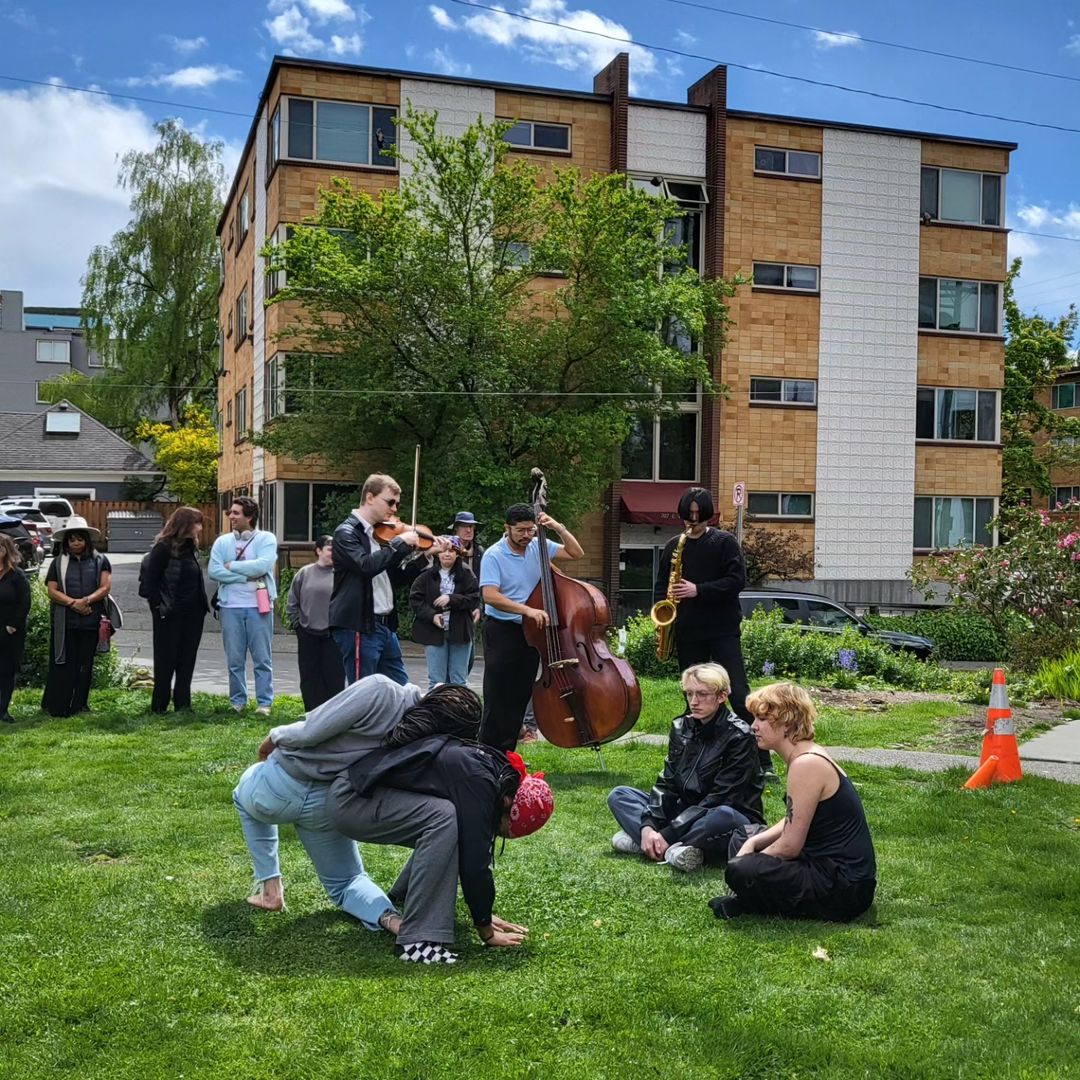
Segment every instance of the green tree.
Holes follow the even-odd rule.
[[[1080,439],[1080,419],[1060,416],[1041,402],[1058,376],[1076,367],[1077,361],[1070,349],[1077,330],[1078,315],[1075,306],[1070,306],[1066,314],[1055,320],[1022,313],[1015,298],[1014,283],[1021,270],[1021,259],[1016,259],[1011,266],[1004,293],[1004,310],[1007,341],[1005,351],[1005,384],[1002,396],[1001,427],[1003,450],[1003,493],[1007,501],[1016,502],[1029,491],[1043,495],[1051,494],[1050,469],[1057,465],[1069,466],[1080,462],[1075,443],[1070,444],[1069,439]]]
[[[88,343],[102,357],[106,370],[92,380],[71,382],[55,390],[103,422],[130,431],[135,417],[156,415],[164,407],[173,425],[180,422],[183,406],[190,400],[212,402],[217,356],[219,266],[216,227],[222,208],[223,169],[220,163],[221,143],[202,141],[173,119],[157,124],[158,143],[151,151],[130,151],[123,156],[117,183],[131,191],[131,221],[106,244],[91,251],[83,281],[82,310]]]
[[[196,506],[215,500],[217,487],[217,469],[218,437],[207,410],[194,404],[184,408],[179,427],[174,427],[167,423],[144,421],[136,428],[136,437],[154,444],[156,465],[165,475],[169,492],[183,503]]]
[[[281,247],[267,249],[272,265],[287,269],[287,286],[272,302],[300,301],[305,315],[284,332],[308,359],[291,352],[274,407],[285,412],[260,437],[265,446],[293,457],[316,453],[337,465],[355,462],[357,452],[407,485],[412,473],[414,445],[422,445],[421,516],[437,530],[462,505],[498,523],[507,502],[527,496],[530,468],[540,466],[548,476],[554,512],[573,521],[597,505],[604,487],[617,474],[619,449],[637,417],[675,410],[679,394],[695,381],[715,393],[703,351],[678,347],[690,338],[709,351],[721,345],[733,282],[701,280],[671,243],[664,224],[680,214],[677,205],[636,190],[618,175],[580,176],[576,170],[559,170],[545,183],[535,165],[506,161],[505,124],[477,122],[458,138],[438,134],[435,115],[410,111],[400,121],[417,149],[397,188],[372,197],[337,179],[323,195],[320,216]]]

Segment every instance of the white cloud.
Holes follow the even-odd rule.
[[[265,22],[266,28],[275,42],[288,52],[312,53],[321,51],[324,43],[310,32],[310,20],[301,13],[298,7],[294,5],[276,15],[274,18]]]
[[[675,34],[676,43],[684,47],[690,47],[696,45],[698,40],[694,35],[682,30],[677,30]]]
[[[199,51],[208,44],[206,36],[200,36],[193,38],[182,38],[172,35],[165,35],[165,39],[178,55],[187,56]]]
[[[1080,55],[1080,33],[1072,36],[1065,46],[1065,50],[1075,55]]]
[[[436,72],[451,76],[466,77],[472,75],[472,67],[468,63],[456,61],[447,50],[436,48],[428,56]]]
[[[273,17],[264,21],[264,25],[271,37],[284,53],[292,55],[325,53],[335,56],[358,55],[364,46],[361,34],[332,34],[327,38],[318,36],[312,29],[312,25],[321,26],[331,23],[365,24],[370,18],[364,8],[354,8],[343,0],[269,0],[268,11]]]
[[[1051,213],[1047,207],[1035,205],[1023,205],[1017,211],[1017,217],[1031,229],[1037,230],[1051,219]]]
[[[861,45],[861,37],[856,31],[838,32],[819,31],[814,31],[815,47],[822,49],[827,49]]]
[[[1023,258],[1022,272],[1017,282],[1017,298],[1023,311],[1039,311],[1050,318],[1062,314],[1072,302],[1080,304],[1080,243],[1072,241],[1080,241],[1080,204],[1071,203],[1066,207],[1055,206],[1048,202],[1029,201],[1020,205],[1007,223],[1013,230],[1009,236],[1008,248],[1010,260],[1016,257]],[[1055,239],[1048,236],[1032,236],[1016,231],[1018,229],[1072,239]]]
[[[481,12],[454,20],[441,8],[431,5],[429,10],[435,23],[445,30],[462,30],[501,46],[518,50],[525,59],[533,62],[553,64],[566,70],[594,74],[606,66],[619,51],[630,53],[631,89],[635,89],[635,80],[655,74],[658,68],[653,52],[630,43],[631,34],[624,26],[586,9],[569,10],[566,0],[527,0],[519,13],[542,22],[532,22],[513,17],[505,8]]]
[[[126,79],[123,84],[130,86],[163,86],[173,90],[190,89],[205,89],[221,82],[233,82],[241,78],[242,74],[239,70],[222,65],[198,65],[183,68],[170,72]]]
[[[329,48],[329,52],[335,56],[357,55],[362,51],[363,41],[360,34],[355,33],[347,36],[331,35]]]

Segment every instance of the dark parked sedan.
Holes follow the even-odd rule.
[[[22,570],[29,572],[36,572],[35,547],[28,531],[21,521],[17,518],[0,513],[0,532],[9,536],[14,542],[19,552]]]
[[[869,625],[837,601],[813,593],[763,590],[746,590],[739,597],[744,617],[748,617],[755,609],[782,611],[784,622],[792,624],[794,628],[809,631],[839,634],[845,629],[850,628],[897,651],[910,652],[922,660],[930,659],[934,643],[926,638],[902,632],[878,629]]]

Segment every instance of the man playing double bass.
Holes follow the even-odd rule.
[[[520,503],[509,507],[506,513],[504,536],[486,551],[481,566],[480,585],[485,605],[484,644],[483,714],[480,737],[482,743],[505,750],[514,749],[537,674],[540,656],[527,642],[523,630],[523,618],[531,619],[540,629],[548,624],[548,614],[543,610],[527,606],[525,602],[540,581],[540,552],[537,526],[554,531],[563,543],[546,540],[550,558],[557,561],[579,560],[585,554],[576,538],[562,525],[545,513],[536,514],[531,505]]]

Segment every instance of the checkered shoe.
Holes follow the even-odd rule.
[[[450,951],[440,944],[432,942],[417,942],[395,947],[395,952],[399,959],[406,962],[429,964],[453,964],[458,962],[458,956]]]

